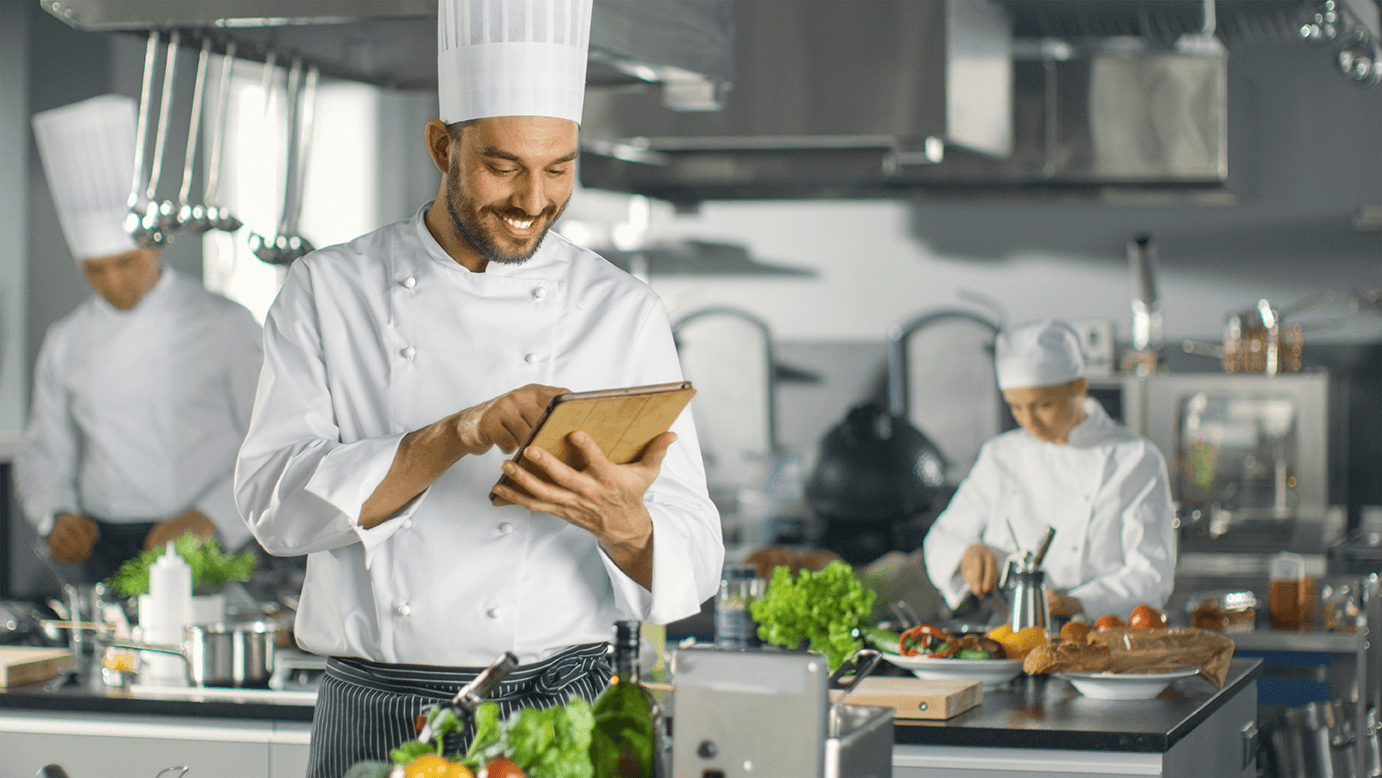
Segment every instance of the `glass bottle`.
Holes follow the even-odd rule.
[[[762,644],[757,635],[757,626],[749,612],[750,604],[762,596],[766,588],[766,582],[757,576],[757,569],[752,566],[729,565],[724,568],[719,591],[715,604],[714,620],[715,642],[718,647],[736,649],[753,648]]]
[[[638,621],[619,621],[615,623],[613,650],[615,674],[608,687],[594,703],[593,712],[595,721],[590,750],[595,775],[605,778],[659,778],[664,774],[662,753],[665,743],[660,707],[639,680],[638,658],[640,641],[640,625]]]

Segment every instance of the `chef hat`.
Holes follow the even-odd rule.
[[[44,171],[70,252],[77,261],[127,252],[139,246],[124,229],[123,221],[128,209],[127,200],[132,184],[138,102],[130,97],[108,94],[35,114],[32,123]]]
[[[1018,388],[1051,386],[1068,383],[1082,376],[1084,371],[1084,358],[1080,339],[1072,327],[1064,321],[1046,319],[1004,328],[996,338],[995,366],[1000,390]]]
[[[584,97],[592,0],[440,0],[438,12],[438,67],[440,118],[448,124],[480,118],[500,116],[551,116],[580,122]]]

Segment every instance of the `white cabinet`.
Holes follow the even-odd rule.
[[[306,771],[310,723],[83,713],[59,713],[8,710],[0,713],[0,778],[33,778],[44,765],[58,764],[73,778],[153,778],[168,768],[185,766],[194,778],[300,778]],[[163,775],[174,778],[182,771],[174,770]]]

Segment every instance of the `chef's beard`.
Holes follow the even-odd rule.
[[[457,232],[474,251],[487,261],[503,264],[521,264],[531,258],[541,246],[550,228],[560,216],[569,202],[569,198],[558,206],[550,206],[534,217],[521,209],[478,205],[475,199],[462,190],[459,165],[453,160],[447,189],[446,206]],[[532,238],[530,249],[516,253],[508,253],[501,249],[491,233],[484,228],[484,218],[486,214],[494,214],[498,219],[506,216],[519,220],[535,219],[544,225],[541,231]]]

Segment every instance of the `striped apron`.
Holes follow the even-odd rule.
[[[415,719],[425,706],[448,701],[485,668],[452,668],[376,663],[354,658],[329,657],[314,711],[306,778],[341,778],[353,764],[364,761],[388,761],[388,751],[416,738]],[[613,671],[607,658],[608,643],[575,645],[543,661],[519,666],[494,689],[488,699],[498,703],[502,719],[521,707],[543,708],[565,703],[573,694],[592,702],[605,688]],[[463,753],[474,734],[473,722],[464,733],[449,734],[443,743],[447,754]]]

